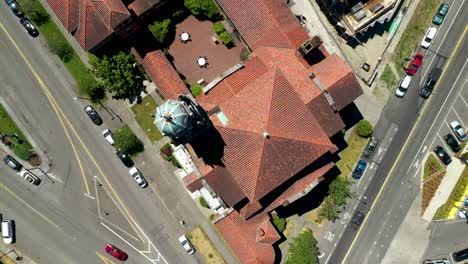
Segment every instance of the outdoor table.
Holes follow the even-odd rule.
[[[184,42],[189,40],[190,36],[188,33],[184,32],[180,35],[181,40],[184,41]]]
[[[201,57],[199,57],[197,62],[199,66],[205,66],[207,62],[207,60],[205,58]]]

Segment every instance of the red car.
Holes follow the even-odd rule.
[[[415,55],[412,62],[408,68],[407,69],[407,74],[411,76],[415,74],[417,74],[416,73],[422,62],[424,57],[423,55],[418,53],[418,54]]]
[[[128,255],[124,252],[118,248],[113,245],[109,244],[105,246],[105,251],[117,259],[122,260],[120,261],[125,261],[128,259]]]

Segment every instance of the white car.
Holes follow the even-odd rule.
[[[14,241],[14,232],[15,234],[14,225],[14,221],[12,220],[5,220],[7,221],[2,221],[1,224],[2,235],[3,239],[6,244],[12,244]]]
[[[430,27],[427,31],[422,41],[421,42],[421,47],[426,49],[429,48],[432,43],[433,39],[434,39],[437,32],[437,28],[433,27]]]
[[[109,144],[114,145],[115,141],[114,143],[113,133],[108,129],[104,129],[103,131],[102,129],[102,134],[106,140]]]
[[[180,243],[186,251],[187,253],[191,255],[195,253],[195,249],[194,248],[188,239],[185,235],[183,235],[178,238],[178,239]]]
[[[412,77],[408,75],[406,75],[401,81],[399,86],[395,92],[395,94],[396,96],[401,98],[402,97],[405,95],[408,89],[412,79]]]
[[[460,141],[464,141],[468,138],[467,137],[465,130],[458,121],[452,121],[450,124],[451,129],[452,129],[456,136]]]
[[[28,171],[24,169],[17,173],[25,180],[30,183],[34,185],[39,185],[39,184],[41,180],[35,175]]]
[[[137,183],[140,187],[144,188],[147,187],[148,184],[141,173],[136,167],[132,167],[129,171],[129,173]]]

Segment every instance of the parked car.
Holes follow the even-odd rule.
[[[354,215],[354,216],[352,220],[353,229],[356,230],[357,230],[362,223],[364,219],[365,216],[363,212],[359,211]]]
[[[447,259],[444,258],[442,259],[427,260],[423,263],[426,264],[451,264],[451,262]]]
[[[452,253],[453,260],[458,261],[456,262],[461,261],[468,259],[468,248],[461,250],[454,253]]]
[[[115,142],[114,141],[113,133],[108,129],[104,129],[103,131],[102,129],[102,134],[106,140],[109,144],[114,145]]]
[[[440,25],[444,21],[445,17],[447,14],[449,10],[449,5],[445,3],[442,3],[439,8],[436,14],[433,18],[432,22],[436,25]]]
[[[141,173],[136,167],[132,167],[129,171],[129,173],[132,177],[137,183],[140,187],[144,188],[147,187],[148,183],[147,182]]]
[[[366,168],[367,164],[367,162],[366,161],[361,159],[362,160],[359,160],[352,175],[354,179],[360,179],[362,175]]]
[[[116,154],[125,166],[130,168],[134,166],[134,162],[133,161],[127,153],[120,149],[116,151]]]
[[[22,17],[24,15],[19,5],[16,1],[17,0],[5,0],[6,3],[14,14],[18,17]]]
[[[14,220],[5,220],[7,221],[2,221],[1,224],[2,235],[3,239],[6,244],[11,244],[15,242],[15,225]]]
[[[437,28],[435,27],[429,27],[422,41],[421,42],[421,47],[424,48],[428,49],[432,43],[432,42],[435,37],[437,32]]]
[[[407,69],[407,75],[408,75],[412,76],[416,74],[417,71],[422,63],[424,57],[422,54],[418,53],[416,54],[415,54],[411,63]]]
[[[450,124],[450,126],[457,138],[461,141],[465,141],[467,138],[467,136],[465,130],[458,121],[452,121]]]
[[[115,246],[111,244],[107,244],[105,248],[105,251],[109,254],[116,258],[117,259],[122,261],[126,261],[128,258],[128,257],[127,253],[126,253]]]
[[[30,183],[34,185],[39,185],[41,181],[37,176],[31,173],[31,172],[24,169],[17,173],[25,180]]]
[[[440,146],[436,146],[434,149],[434,151],[437,156],[442,162],[443,164],[447,165],[451,163],[452,161],[452,160],[449,155],[445,150],[444,148]]]
[[[368,142],[365,149],[364,149],[363,153],[363,157],[368,158],[366,159],[371,159],[375,152],[375,151],[377,148],[379,141],[378,139],[372,136]]]
[[[180,243],[186,251],[187,253],[191,255],[195,253],[195,250],[191,243],[185,235],[183,235],[178,238],[178,239]]]
[[[423,98],[427,99],[429,97],[433,90],[437,82],[440,77],[441,73],[442,72],[440,68],[433,68],[429,76],[423,85],[423,88],[420,90],[419,95]]]
[[[461,150],[461,148],[455,137],[450,133],[446,135],[445,134],[444,139],[454,153],[456,153]]]
[[[397,97],[402,98],[406,93],[408,89],[411,82],[412,78],[410,75],[406,75],[401,81],[398,88],[396,89],[395,94]]]
[[[3,159],[4,163],[9,167],[14,170],[18,171],[21,170],[22,166],[16,159],[9,155],[6,155]]]
[[[86,113],[88,115],[91,120],[95,125],[100,126],[103,122],[100,116],[99,115],[92,106],[88,105],[84,107],[85,114]]]
[[[37,37],[39,34],[39,32],[33,24],[31,20],[30,19],[26,17],[22,17],[20,20],[21,25],[23,25],[23,26],[30,36],[35,37]]]

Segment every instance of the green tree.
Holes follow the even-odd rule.
[[[278,230],[279,232],[283,232],[285,230],[287,222],[285,218],[282,218],[277,215],[277,213],[272,213],[272,220],[274,225]]]
[[[349,196],[351,192],[349,187],[350,183],[348,179],[343,177],[337,177],[330,185],[329,187],[328,194],[333,203],[338,206],[343,206],[346,204],[346,200]]]
[[[81,80],[78,84],[80,94],[83,94],[89,97],[93,103],[97,103],[104,99],[105,97],[105,91],[104,87],[93,78],[91,77],[89,78],[85,78]]]
[[[48,22],[50,20],[50,16],[49,15],[40,5],[40,3],[38,7],[38,3],[34,1],[22,1],[21,6],[22,9],[24,13],[28,15],[28,16],[35,24],[39,26],[44,24]]]
[[[69,60],[70,56],[74,51],[70,45],[63,36],[59,35],[61,36],[56,36],[54,40],[50,42],[48,42],[48,46],[50,51],[58,56],[62,61],[66,62]]]
[[[362,137],[368,137],[372,134],[373,130],[373,127],[368,120],[363,120],[365,119],[358,121],[358,134]]]
[[[219,21],[219,22],[214,23],[213,25],[213,29],[215,33],[219,35],[221,33],[225,31],[225,28],[222,22]]]
[[[148,26],[148,28],[155,38],[159,44],[164,45],[166,42],[167,38],[170,28],[171,24],[171,20],[170,19],[166,19],[162,21],[156,21]]]
[[[135,94],[142,86],[142,81],[139,79],[142,74],[138,66],[136,68],[136,61],[134,56],[127,52],[121,52],[111,57],[104,56],[100,58],[94,56],[90,56],[90,63],[92,67],[91,71],[99,81],[101,85],[113,93],[117,98],[124,98]]]
[[[196,97],[202,93],[203,91],[203,87],[200,85],[196,83],[194,84],[190,84],[190,89],[193,96]]]
[[[129,125],[125,125],[120,128],[114,132],[115,143],[115,147],[118,149],[122,149],[130,155],[134,155],[143,151],[144,151],[144,146],[140,139],[138,138],[128,126]]]
[[[319,215],[320,219],[326,219],[330,221],[333,221],[337,219],[340,212],[340,210],[338,207],[330,197],[327,197],[323,202],[320,207],[319,211]]]
[[[219,12],[218,7],[214,4],[213,0],[185,0],[184,2],[185,6],[189,9],[192,14],[198,18],[203,19],[207,18],[208,19],[213,20],[218,18],[219,16]]]
[[[290,243],[289,254],[285,264],[314,264],[318,263],[318,251],[317,242],[313,235],[312,231],[309,229],[307,229],[302,232],[296,237],[294,239],[292,243]]]
[[[229,47],[230,46],[233,44],[233,41],[230,35],[227,31],[225,31],[223,32],[218,35],[220,39],[223,43],[224,45]]]

